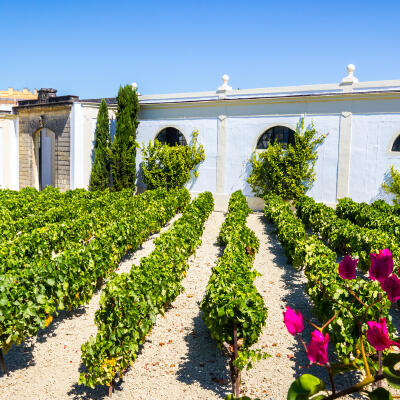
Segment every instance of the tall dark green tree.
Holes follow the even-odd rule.
[[[136,172],[136,150],[137,146],[136,139],[136,132],[139,124],[138,119],[139,104],[137,92],[131,85],[126,85],[119,89],[117,98],[116,131],[112,147],[112,172],[114,188],[118,190],[125,188],[135,188]]]
[[[94,161],[92,167],[89,185],[89,189],[92,191],[97,190],[103,190],[109,188],[110,184],[110,170],[111,164],[110,160],[111,154],[111,138],[109,128],[109,123],[108,110],[106,102],[103,98],[102,100],[99,109],[96,126],[94,149]]]

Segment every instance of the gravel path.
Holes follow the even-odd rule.
[[[201,245],[194,256],[189,259],[190,267],[183,283],[185,289],[163,316],[159,316],[151,333],[143,345],[135,363],[117,385],[113,398],[118,399],[153,400],[204,400],[223,399],[230,391],[229,373],[226,359],[217,348],[203,322],[199,307],[213,266],[221,251],[216,242],[220,227],[225,217],[222,212],[213,212],[206,223]],[[310,311],[311,307],[304,294],[305,278],[301,272],[296,272],[291,265],[287,265],[283,249],[273,233],[274,227],[266,223],[261,213],[255,213],[248,217],[248,226],[253,229],[260,240],[260,250],[255,259],[254,266],[262,275],[256,279],[256,285],[268,309],[268,318],[259,341],[254,347],[266,350],[272,357],[255,364],[252,370],[243,372],[242,383],[243,394],[265,400],[284,400],[290,385],[298,374],[306,372],[319,375],[326,381],[326,373],[322,368],[314,367],[307,368],[308,363],[303,347],[287,332],[283,322],[282,311],[289,305],[302,311],[305,317],[314,321]],[[63,313],[45,330],[36,337],[13,349],[5,356],[10,372],[9,376],[0,378],[0,393],[5,394],[7,400],[44,399],[105,399],[109,390],[104,387],[92,389],[76,384],[82,367],[80,360],[80,347],[96,330],[94,323],[94,314],[97,309],[100,296],[99,291],[87,306],[80,308],[72,313]],[[148,255],[153,249],[153,237],[143,244],[142,248],[124,259],[117,272],[127,272],[133,264],[138,265],[142,257]],[[304,334],[308,342],[310,329]],[[337,382],[339,387],[346,382]]]

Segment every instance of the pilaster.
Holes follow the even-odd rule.
[[[352,112],[342,112],[340,119],[339,134],[339,143],[338,166],[337,189],[337,193],[336,195],[337,199],[349,196],[350,161],[351,151],[352,121]]]
[[[220,194],[224,193],[225,169],[226,142],[226,127],[227,117],[224,115],[220,115],[218,118],[217,144],[217,165],[216,188],[216,193]]]

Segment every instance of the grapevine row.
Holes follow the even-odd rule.
[[[19,343],[27,337],[37,334],[38,329],[43,328],[51,322],[53,313],[66,307],[70,310],[89,301],[101,280],[113,271],[123,256],[128,250],[135,249],[148,237],[159,230],[175,213],[186,206],[190,198],[189,192],[185,189],[168,192],[159,191],[155,201],[144,201],[128,202],[129,207],[120,212],[119,218],[105,226],[88,244],[66,250],[62,254],[51,259],[45,259],[40,262],[22,270],[19,274],[6,274],[0,275],[0,346],[6,352],[13,343]],[[149,194],[139,196],[148,199]]]
[[[155,249],[149,256],[142,259],[139,266],[131,269],[130,273],[124,273],[113,278],[107,285],[101,296],[100,307],[96,314],[95,320],[98,328],[97,337],[91,337],[88,342],[82,345],[82,360],[88,371],[80,375],[80,382],[91,387],[98,385],[108,385],[112,393],[112,386],[116,375],[122,376],[125,369],[134,362],[140,345],[153,326],[157,315],[163,311],[178,295],[183,289],[181,281],[186,274],[188,267],[188,259],[200,243],[205,221],[208,217],[213,208],[213,199],[211,193],[207,192],[201,194],[187,206],[181,218],[174,222],[174,224],[155,241]]]
[[[44,212],[48,209],[54,207],[55,202],[63,203],[65,202],[72,201],[76,198],[83,197],[90,197],[94,195],[82,189],[73,190],[63,193],[59,189],[48,187],[40,192],[32,188],[25,188],[20,191],[2,190],[0,192],[0,223],[17,221],[30,215]]]
[[[24,269],[29,268],[45,260],[50,259],[68,249],[74,247],[81,247],[89,240],[97,235],[97,232],[105,227],[117,217],[123,215],[123,211],[128,211],[135,207],[143,207],[150,201],[154,200],[157,195],[157,191],[150,191],[140,196],[134,196],[131,190],[118,192],[104,195],[100,195],[97,201],[92,201],[89,212],[69,221],[63,221],[46,225],[18,235],[14,240],[6,242],[0,245],[0,273],[11,272],[15,273]],[[70,207],[79,211],[80,207],[73,203]]]
[[[52,224],[62,222],[67,220],[70,221],[89,213],[100,205],[103,207],[110,203],[115,195],[108,192],[100,195],[89,192],[74,191],[77,192],[72,196],[70,195],[57,202],[53,200],[50,201],[47,208],[42,212],[36,212],[29,214],[24,217],[10,221],[0,222],[0,242],[12,240],[24,233],[29,233],[34,229],[42,227],[48,224]],[[129,195],[134,196],[133,193]]]
[[[338,217],[349,220],[355,224],[370,229],[376,229],[384,231],[394,236],[398,239],[400,238],[400,216],[393,213],[383,212],[376,208],[366,203],[358,203],[349,198],[344,198],[339,200],[335,210]]]
[[[339,218],[333,209],[321,203],[317,203],[311,198],[306,196],[298,200],[296,206],[298,215],[309,228],[320,235],[336,251],[342,254],[353,254],[359,257],[359,261],[358,266],[364,270],[368,270],[370,263],[369,254],[377,252],[382,249],[388,248],[392,252],[394,259],[398,261],[400,254],[400,247],[398,243],[398,239],[389,233],[375,229],[368,229],[354,224],[348,220]]]
[[[383,293],[378,282],[360,278],[355,281],[350,288],[344,280],[339,277],[336,261],[337,255],[316,237],[307,235],[303,223],[295,217],[288,204],[279,196],[271,194],[265,197],[265,207],[264,212],[268,220],[276,226],[278,238],[285,249],[288,258],[295,268],[303,268],[307,279],[307,286],[306,291],[314,306],[314,311],[321,322],[325,324],[336,312],[337,316],[329,326],[330,336],[335,345],[336,351],[340,359],[344,360],[357,353],[359,335],[354,316],[360,319],[365,308],[350,294],[350,289],[356,291],[361,301],[372,303]],[[388,320],[388,328],[392,333],[395,329],[390,322],[389,309],[391,304],[384,295],[384,300],[378,305],[372,306],[368,309],[365,320],[378,320],[380,315]],[[365,321],[361,329],[367,328]]]
[[[258,274],[254,269],[252,265],[256,251],[259,249],[259,241],[252,230],[246,226],[246,219],[251,211],[244,195],[238,190],[230,198],[227,218],[221,228],[218,239],[219,243],[225,246],[224,253],[212,269],[212,273],[206,289],[206,293],[201,305],[204,322],[209,329],[211,336],[217,343],[220,348],[227,350],[229,356],[233,390],[238,396],[240,378],[238,369],[233,364],[238,356],[238,349],[247,350],[252,344],[256,343],[267,318],[267,310],[262,299],[253,282]]]

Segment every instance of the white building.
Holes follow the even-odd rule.
[[[354,65],[348,65],[348,74],[340,83],[286,87],[233,90],[228,84],[228,76],[223,76],[223,83],[216,91],[140,96],[140,122],[137,139],[139,143],[148,143],[161,133],[170,139],[190,142],[191,132],[199,130],[199,143],[204,145],[206,158],[199,168],[199,177],[187,186],[192,192],[211,191],[222,207],[234,190],[241,189],[249,198],[253,196],[246,179],[249,174],[249,159],[257,146],[266,145],[267,135],[286,139],[302,117],[307,125],[313,121],[316,130],[328,136],[318,150],[319,158],[316,164],[316,181],[309,194],[319,201],[334,204],[339,197],[350,196],[356,201],[371,201],[385,197],[380,185],[388,175],[391,164],[400,169],[400,80],[360,82],[354,76]],[[0,183],[5,187],[40,186],[41,180],[64,189],[88,186],[92,159],[92,148],[98,108],[101,99],[81,100],[74,96],[56,97],[54,91],[39,91],[39,100],[21,101],[11,114],[0,114],[0,134],[5,125],[9,126],[7,135],[13,138],[7,141],[1,136],[3,153],[18,155],[19,162],[13,157],[7,166],[0,156]],[[47,141],[46,154],[37,155],[38,132],[46,132]],[[114,112],[116,99],[107,99],[110,112],[111,130],[115,129]],[[44,169],[53,169],[46,179],[38,166],[40,158]],[[139,151],[137,161],[141,162]]]

